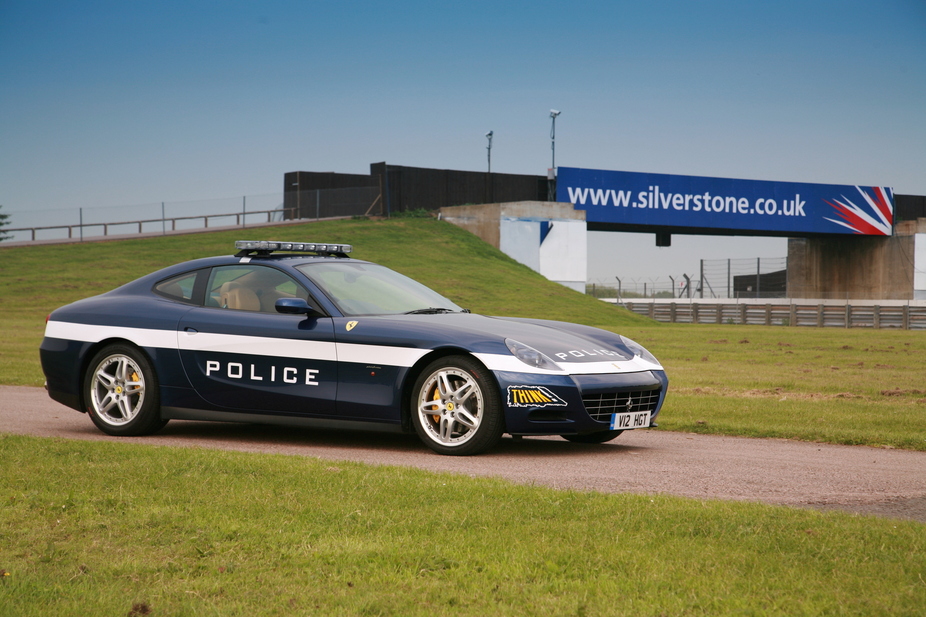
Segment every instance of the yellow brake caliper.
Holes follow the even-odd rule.
[[[432,400],[436,401],[440,401],[439,387],[435,384],[434,394]],[[433,419],[435,423],[439,424],[440,420],[440,415],[432,415],[432,419]]]

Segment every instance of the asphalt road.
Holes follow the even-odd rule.
[[[138,438],[112,438],[98,431],[87,416],[52,401],[41,388],[0,386],[0,432],[69,439],[106,440],[167,446],[198,447],[316,457],[323,459],[416,467],[438,472],[503,478],[512,482],[606,492],[661,493],[701,499],[747,500],[787,506],[832,509],[926,522],[926,452],[832,445],[772,439],[756,439],[676,433],[657,429],[628,431],[611,443],[593,446],[569,443],[559,438],[503,439],[498,448],[477,457],[450,457],[433,454],[413,436],[324,431],[250,425],[173,421],[157,435]]]

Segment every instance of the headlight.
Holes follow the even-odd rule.
[[[554,371],[561,371],[562,369],[550,358],[541,352],[527,345],[512,339],[505,339],[505,343],[513,355],[526,364],[533,367]]]
[[[638,356],[644,360],[653,364],[660,365],[659,361],[641,345],[626,337],[621,336],[622,341],[625,346],[633,352],[635,356]]]

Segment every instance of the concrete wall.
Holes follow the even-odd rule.
[[[500,248],[500,228],[499,223],[502,218],[533,218],[542,217],[548,220],[571,219],[585,221],[585,211],[576,211],[571,204],[563,203],[528,201],[445,207],[440,209],[441,218],[473,233],[496,248]]]
[[[920,224],[916,234],[914,236],[914,299],[919,300],[926,300],[926,226],[925,219],[920,219]]]
[[[819,238],[791,238],[788,242],[788,296],[792,298],[915,299],[926,297],[926,276],[922,275],[926,267],[926,219],[899,222],[895,228],[895,235],[890,237],[846,236]]]
[[[440,218],[468,230],[513,258],[549,279],[584,293],[587,276],[587,238],[585,218],[585,211],[573,209],[572,204],[528,201],[492,204],[446,207],[440,210]]]

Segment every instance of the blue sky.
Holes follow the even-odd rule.
[[[194,200],[281,192],[284,172],[298,170],[367,173],[370,162],[469,170],[486,169],[486,132],[493,129],[492,171],[543,175],[550,164],[549,108],[558,108],[556,162],[563,166],[752,179],[893,186],[897,193],[926,195],[926,4],[923,0],[839,1],[468,2],[198,1],[84,1],[0,0],[0,202],[5,213]],[[695,260],[720,247],[754,256],[784,256],[784,240],[701,240],[676,237],[652,259]],[[631,246],[652,247],[652,237],[622,234],[598,243],[595,260],[613,275]]]

